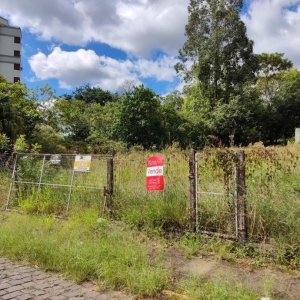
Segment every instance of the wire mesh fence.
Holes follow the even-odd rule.
[[[145,227],[164,232],[177,231],[184,232],[190,228],[191,221],[196,223],[196,230],[208,233],[212,232],[235,238],[239,235],[241,215],[238,199],[244,200],[247,205],[244,219],[249,239],[257,241],[271,239],[282,240],[292,243],[299,243],[300,229],[300,146],[269,148],[259,146],[246,148],[244,164],[246,188],[238,184],[236,152],[242,149],[206,149],[196,154],[194,172],[196,216],[191,220],[191,183],[193,183],[188,152],[172,149],[163,151],[165,188],[163,192],[146,192],[146,172],[147,160],[153,153],[141,151],[132,151],[126,154],[119,154],[114,157],[92,155],[90,172],[74,172],[75,155],[64,155],[18,154],[13,157],[0,156],[0,205],[11,209],[17,207],[31,213],[46,213],[63,214],[69,209],[95,207],[99,211],[103,211],[106,198],[110,200],[110,211],[113,217],[138,227]],[[242,190],[243,194],[239,199],[238,192]],[[113,161],[110,170],[108,160]],[[108,180],[113,174],[113,180]]]
[[[0,209],[4,207],[7,199],[8,190],[9,186],[9,180],[11,175],[12,169],[12,157],[8,155],[3,155],[5,154],[1,155],[0,156]]]
[[[237,237],[237,216],[236,181],[236,155],[234,151],[226,150],[207,149],[196,154],[196,230],[208,233],[217,233],[233,237]]]
[[[29,212],[50,213],[63,214],[69,210],[70,206],[78,208],[82,207],[97,206],[103,206],[104,200],[104,192],[106,184],[107,172],[107,157],[96,155],[91,156],[91,162],[90,169],[85,172],[76,171],[75,167],[76,155],[63,155],[16,153],[13,159],[13,168],[7,198],[6,209],[19,207]]]
[[[197,208],[197,228],[203,232],[225,234],[226,237],[240,237],[242,233],[245,239],[256,242],[276,240],[293,244],[299,244],[300,238],[300,149],[299,145],[291,145],[287,147],[265,147],[261,145],[245,148],[245,159],[243,163],[243,175],[237,173],[237,156],[233,154],[240,149],[207,149],[197,155]],[[244,177],[241,184],[239,175]],[[237,194],[242,191],[242,195]]]
[[[128,155],[122,155],[114,157],[115,173],[114,196],[115,214],[119,217],[138,226],[150,226],[155,228],[167,230],[172,229],[177,230],[187,227],[188,217],[188,157],[185,152],[174,152],[164,153],[164,171],[165,188],[163,192],[154,191],[146,192],[146,174],[147,158],[154,154],[142,152],[132,153]]]
[[[299,244],[300,240],[300,145],[291,145],[287,147],[267,147],[259,146],[246,148],[246,175],[247,191],[246,195],[248,210],[248,232],[250,240],[258,241],[274,239]]]

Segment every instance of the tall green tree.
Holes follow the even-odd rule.
[[[10,142],[8,137],[4,134],[0,133],[0,153],[4,152],[9,149],[9,142]]]
[[[266,103],[271,103],[273,98],[280,88],[280,84],[282,76],[285,72],[291,69],[293,65],[291,61],[285,58],[283,53],[262,53],[258,55],[259,66],[257,76],[257,81],[256,86],[260,94],[261,99]]]
[[[56,101],[53,108],[55,111],[54,115],[57,116],[56,123],[57,121],[57,126],[60,132],[66,137],[72,140],[81,142],[86,140],[85,139],[89,136],[90,132],[90,128],[85,111],[87,107],[84,101],[80,100],[74,100],[70,101],[63,99],[59,99],[61,100]]]
[[[87,118],[90,128],[90,134],[87,139],[91,150],[97,153],[104,153],[110,152],[113,150],[118,150],[122,148],[122,145],[112,140],[114,132],[115,125],[118,121],[118,115],[120,108],[121,103],[114,101],[115,102],[110,102],[103,106],[97,103],[93,103],[86,108],[85,114]]]
[[[162,124],[162,115],[159,97],[152,91],[142,85],[143,86],[136,87],[131,91],[124,94],[121,105],[119,115],[119,119],[115,128],[115,135],[129,147],[133,145],[140,145],[147,149],[153,146],[162,146],[164,134],[165,134]]]
[[[209,99],[213,108],[219,100],[228,104],[231,94],[241,94],[244,83],[255,78],[255,72],[257,68],[257,59],[253,52],[253,42],[249,40],[246,34],[246,28],[239,15],[243,2],[242,0],[191,0],[188,8],[189,16],[188,23],[186,26],[186,35],[187,39],[180,52],[181,63],[177,64],[176,71],[183,75],[186,81],[193,80],[199,80],[203,96]]]
[[[294,131],[296,127],[300,127],[300,73],[297,69],[293,69],[288,71],[282,76],[282,80],[280,89],[276,95],[273,104],[276,112],[277,120],[276,124],[274,124],[273,130],[277,129],[276,131],[277,135],[276,138],[283,138],[286,144],[286,139],[294,136]]]
[[[37,124],[33,131],[31,135],[31,141],[32,145],[34,143],[39,145],[40,147],[40,152],[45,153],[52,153],[63,152],[64,150],[62,146],[61,145],[63,142],[63,136],[62,136],[57,132],[51,126],[42,124]]]
[[[297,71],[292,69],[292,62],[286,58],[285,58],[283,53],[263,53],[258,55],[259,67],[257,74],[257,81],[255,86],[258,96],[262,103],[264,111],[264,115],[261,126],[262,130],[261,140],[266,144],[274,144],[281,138],[287,138],[293,136],[295,123],[295,117],[297,117],[297,106],[294,101],[297,101],[297,86],[296,82],[299,75]],[[289,113],[285,113],[287,109]]]
[[[37,103],[28,99],[27,94],[27,89],[23,84],[19,83],[8,83],[2,78],[0,81],[0,133],[5,134],[13,143],[20,134],[29,135],[35,126],[40,120],[40,113],[37,109],[38,105]]]
[[[79,87],[74,91],[72,96],[66,97],[67,99],[69,98],[73,98],[77,100],[81,100],[88,104],[95,103],[102,104],[100,105],[105,105],[106,103],[114,101],[115,97],[115,95],[114,95],[108,91],[105,91],[98,87],[92,87],[88,84],[83,86]]]

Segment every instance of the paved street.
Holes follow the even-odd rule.
[[[15,299],[19,300],[36,299],[53,299],[57,300],[64,299],[88,299],[111,300],[124,299],[124,297],[118,297],[107,294],[102,294],[93,290],[93,286],[83,286],[75,284],[72,282],[60,279],[58,276],[53,276],[28,266],[20,266],[6,259],[0,258],[0,299],[3,300]]]

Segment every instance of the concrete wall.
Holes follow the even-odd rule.
[[[0,74],[8,80],[8,82],[13,83],[14,81],[14,77],[21,77],[21,70],[14,70],[14,64],[21,64],[21,57],[14,57],[14,51],[21,51],[21,43],[15,43],[15,37],[21,37],[21,32],[20,28],[12,27],[8,26],[7,20],[0,17]]]
[[[4,26],[0,26],[0,35],[2,35],[17,36],[21,37],[21,32],[20,28],[14,27],[9,27],[11,26],[6,27]]]
[[[0,55],[14,56],[14,50],[20,50],[15,46],[18,45],[19,47],[20,49],[20,44],[15,44],[14,41],[14,37],[10,36],[1,36],[0,34]]]
[[[5,78],[6,78],[8,82],[13,83],[14,81],[14,77],[20,77],[20,71],[16,70],[14,70],[14,64],[10,63],[4,63],[0,62],[0,75],[1,75]]]

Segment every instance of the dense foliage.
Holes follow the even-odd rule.
[[[188,24],[186,26],[186,41],[180,51],[179,60],[176,69],[186,83],[183,93],[176,91],[164,96],[160,96],[144,86],[129,86],[122,94],[116,94],[88,85],[78,87],[70,94],[58,97],[48,85],[39,90],[29,90],[20,83],[10,84],[0,77],[0,152],[13,150],[16,141],[18,150],[29,151],[56,152],[86,152],[105,153],[137,146],[146,149],[160,149],[175,144],[182,148],[211,146],[246,145],[260,141],[266,144],[282,144],[293,138],[295,127],[300,127],[300,73],[282,53],[271,53],[253,54],[253,42],[247,37],[246,28],[240,17],[240,11],[243,4],[243,0],[190,0]]]
[[[182,63],[177,64],[177,70],[184,73],[187,80],[197,79],[200,84],[200,88],[203,96],[208,98],[211,106],[213,107],[220,101],[229,103],[231,95],[241,95],[244,87],[244,84],[254,79],[254,73],[257,67],[257,58],[253,53],[253,42],[247,38],[245,24],[240,20],[239,11],[242,7],[242,0],[236,0],[232,1],[224,0],[191,0],[188,8],[189,14],[189,20],[186,26],[186,32],[187,40],[180,51],[180,56]]]

